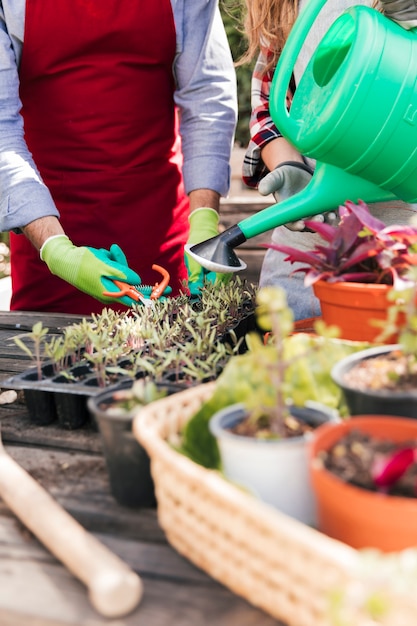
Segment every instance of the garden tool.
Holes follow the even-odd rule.
[[[401,200],[415,203],[417,195],[417,29],[407,30],[374,9],[364,6],[354,6],[342,13],[332,24],[317,47],[300,79],[289,110],[286,104],[287,90],[297,57],[312,25],[327,0],[310,0],[297,19],[280,56],[271,86],[270,101],[271,116],[284,137],[303,155],[316,159],[316,167],[312,179],[302,191],[243,220],[217,236],[188,248],[187,252],[208,269],[219,272],[235,272],[245,268],[233,250],[248,239],[281,225],[334,209],[348,200],[370,202]]]
[[[87,586],[91,603],[98,612],[107,617],[120,617],[129,613],[139,604],[142,596],[142,582],[136,573],[105,546],[89,533],[56,502],[5,450],[0,437],[0,496],[22,523],[79,579]]]
[[[123,281],[113,280],[114,284],[118,287],[119,291],[104,291],[103,295],[117,298],[127,296],[133,299],[134,301],[139,302],[146,306],[152,306],[153,301],[160,298],[169,284],[170,279],[170,275],[167,270],[156,264],[152,264],[152,269],[160,273],[162,277],[162,282],[155,282],[154,286],[140,284],[135,286]]]

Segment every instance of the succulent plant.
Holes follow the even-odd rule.
[[[305,272],[305,285],[309,286],[319,280],[331,282],[347,282],[376,283],[392,285],[397,289],[402,288],[408,284],[407,274],[410,268],[417,265],[417,228],[411,225],[399,225],[387,226],[380,220],[372,216],[367,205],[361,201],[357,204],[347,201],[344,206],[339,207],[340,223],[336,226],[309,220],[305,224],[323,239],[324,244],[317,244],[310,252],[291,247],[272,243],[266,246],[288,255],[286,259],[291,263],[298,262],[305,265],[294,272]]]

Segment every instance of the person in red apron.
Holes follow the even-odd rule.
[[[7,33],[17,58],[15,70],[24,126],[24,148],[21,123],[14,109],[10,114],[18,148],[9,154],[5,170],[0,170],[0,184],[5,180],[0,206],[4,207],[7,193],[8,209],[0,209],[0,230],[10,230],[12,289],[11,308],[84,314],[102,311],[103,304],[120,308],[133,302],[130,297],[114,298],[102,294],[106,291],[118,291],[112,279],[121,279],[132,285],[153,284],[161,278],[151,265],[163,266],[171,275],[170,290],[174,296],[201,279],[202,269],[184,261],[184,246],[217,234],[219,198],[228,191],[229,160],[236,118],[235,74],[216,2],[158,0],[133,2],[110,0],[11,0],[2,2],[4,38]],[[7,134],[0,118],[0,150]],[[24,28],[20,45],[16,44],[21,19]],[[0,77],[0,97],[7,90]],[[211,58],[216,46],[216,59]]]

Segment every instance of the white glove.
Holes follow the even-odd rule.
[[[406,29],[417,27],[417,6],[415,1],[405,0],[380,0],[383,12],[387,17],[396,22]]]
[[[300,192],[307,186],[311,179],[314,171],[311,167],[304,163],[293,161],[289,161],[281,164],[263,178],[260,182],[258,188],[259,193],[265,196],[272,193],[277,203],[281,202]],[[326,221],[331,224],[337,223],[337,214],[334,212],[330,212],[309,217],[309,219],[322,222]],[[287,228],[293,231],[310,231],[305,226],[304,220],[299,220],[285,224]]]

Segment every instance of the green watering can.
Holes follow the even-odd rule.
[[[363,6],[353,6],[335,20],[317,47],[299,82],[289,112],[286,105],[286,94],[294,66],[306,37],[326,0],[309,0],[293,27],[280,57],[271,87],[270,104],[272,119],[281,132],[302,154],[316,159],[316,169],[310,182],[302,191],[243,220],[212,239],[187,247],[187,251],[204,267],[217,272],[235,272],[247,267],[234,253],[234,248],[251,238],[278,226],[337,208],[347,200],[370,202],[390,201],[396,199],[417,202],[417,29],[407,31],[374,9]]]

